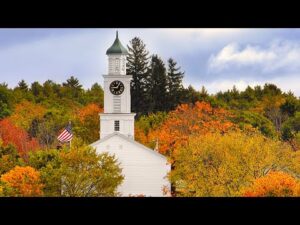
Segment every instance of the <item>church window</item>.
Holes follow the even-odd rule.
[[[121,121],[118,120],[114,121],[114,129],[115,131],[119,131],[120,129],[120,122]]]

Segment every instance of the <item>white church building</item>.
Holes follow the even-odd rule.
[[[117,32],[116,38],[112,46],[107,50],[106,54],[108,57],[108,74],[104,76],[104,113],[100,113],[100,139],[90,145],[96,149],[97,153],[107,152],[115,155],[122,169],[122,173],[124,177],[123,183],[119,186],[118,191],[123,196],[133,196],[140,195],[157,197],[164,196],[163,189],[166,188],[170,190],[170,183],[166,177],[171,168],[167,161],[166,157],[156,151],[145,146],[139,143],[134,140],[134,121],[135,113],[131,113],[131,104],[130,83],[132,76],[126,74],[126,58],[128,53],[119,40]]]

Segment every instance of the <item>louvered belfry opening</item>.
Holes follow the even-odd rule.
[[[121,96],[117,96],[115,94],[113,97],[113,112],[116,113],[121,113]]]

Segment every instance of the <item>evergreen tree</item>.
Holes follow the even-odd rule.
[[[209,96],[208,92],[204,86],[202,86],[200,91],[199,94],[201,100],[203,101],[207,101]]]
[[[9,116],[11,113],[11,98],[12,96],[10,91],[7,86],[7,84],[3,83],[4,84],[0,84],[0,119],[4,119],[2,118]]]
[[[168,88],[168,96],[169,94],[168,102],[169,110],[172,110],[176,108],[176,107],[181,101],[182,92],[183,88],[182,81],[184,74],[185,73],[180,71],[180,67],[175,67],[177,66],[177,62],[175,62],[171,57],[168,61],[168,70],[167,74]]]
[[[166,69],[164,64],[161,58],[160,59],[157,55],[153,55],[152,57],[148,75],[149,92],[148,92],[150,96],[150,111],[153,112],[163,111],[167,111],[168,107],[167,102],[168,101],[167,96],[167,80]]]
[[[255,100],[255,91],[249,86],[248,85],[244,92],[241,92],[241,97],[245,100],[249,102],[251,102]]]
[[[265,83],[267,84],[264,85],[263,94],[266,95],[273,96],[277,95],[281,95],[282,93],[282,92],[276,85],[272,84]]]
[[[23,80],[22,80],[18,83],[18,87],[17,88],[23,91],[28,91],[28,87],[27,83]]]
[[[65,94],[69,97],[73,99],[78,99],[83,91],[82,86],[79,82],[79,80],[73,76],[66,80],[68,81],[65,83],[63,83],[63,85],[65,88]]]
[[[193,104],[198,101],[202,99],[201,98],[200,93],[196,91],[194,87],[191,85],[189,85],[188,88],[184,89],[183,94],[183,102],[186,103],[191,103]]]
[[[285,103],[280,106],[281,111],[282,113],[286,113],[289,117],[293,117],[297,111],[298,110],[300,109],[300,103],[297,99],[293,94],[294,93],[289,92],[286,99]]]
[[[73,76],[72,75],[69,79],[68,78],[66,83],[63,83],[63,86],[69,87],[75,89],[81,89],[82,87],[82,85],[80,85],[79,80]]]
[[[230,89],[230,93],[231,95],[234,99],[238,99],[239,98],[239,94],[240,94],[238,90],[235,85],[234,85],[232,89],[231,91]]]
[[[30,90],[35,97],[40,96],[38,95],[42,94],[43,89],[42,85],[39,84],[39,82],[33,82],[31,85],[31,86]]]
[[[54,83],[52,80],[46,80],[48,81],[44,82],[43,87],[43,95],[47,97],[54,97],[55,93],[54,95],[53,87]]]
[[[254,91],[256,99],[261,100],[263,96],[263,91],[261,87],[261,86],[258,85],[254,87]]]
[[[132,75],[131,88],[131,108],[133,112],[136,112],[138,117],[142,114],[146,114],[148,110],[149,100],[147,96],[147,80],[146,80],[149,63],[149,59],[148,54],[150,53],[146,50],[146,46],[140,38],[136,37],[130,41],[130,46],[127,46],[129,54],[127,58],[127,74]]]

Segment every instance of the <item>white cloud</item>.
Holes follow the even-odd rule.
[[[210,58],[208,62],[208,69],[210,73],[214,73],[225,72],[230,70],[230,72],[247,68],[248,70],[252,68],[257,70],[263,74],[267,74],[277,72],[279,71],[283,74],[288,74],[292,72],[296,72],[300,71],[300,66],[299,62],[300,58],[300,42],[286,41],[275,40],[266,47],[261,46],[257,45],[248,45],[243,48],[236,43],[232,43],[227,45],[216,54],[213,54]]]
[[[205,86],[205,87],[208,91],[208,92],[213,94],[218,92],[221,91],[226,91],[233,88],[233,86],[237,86],[235,87],[240,91],[241,91],[245,90],[248,85],[253,88],[253,87],[257,85],[264,86],[264,84],[269,83],[275,84],[277,86],[283,91],[285,92],[292,91],[296,96],[300,97],[300,75],[298,74],[289,74],[291,75],[283,76],[278,76],[274,78],[261,80],[256,79],[241,79],[237,80],[231,79],[224,79],[216,80],[209,82],[209,81],[201,83],[194,83],[193,86],[198,90],[200,90],[201,86]]]

